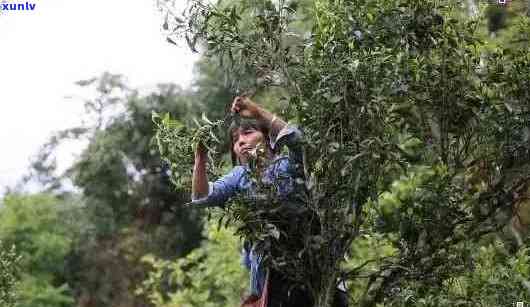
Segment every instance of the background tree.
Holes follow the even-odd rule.
[[[194,92],[185,91],[173,84],[160,84],[156,90],[144,95],[128,87],[122,76],[105,73],[101,77],[80,81],[78,85],[92,89],[97,95],[85,101],[88,124],[59,132],[44,146],[34,165],[34,171],[31,178],[36,178],[45,183],[51,191],[60,191],[61,184],[68,178],[82,193],[83,213],[91,225],[82,231],[72,251],[67,256],[69,281],[80,306],[143,306],[148,303],[142,297],[135,297],[134,290],[146,276],[146,266],[140,262],[142,255],[151,253],[164,259],[173,259],[188,252],[201,241],[201,224],[198,212],[173,211],[175,206],[188,201],[189,194],[182,190],[176,190],[169,183],[169,170],[150,143],[155,129],[150,117],[152,112],[168,112],[185,123],[191,121],[193,114],[199,113],[200,106],[192,106]],[[55,175],[54,153],[60,145],[72,139],[86,140],[88,145],[74,165],[60,176]],[[215,93],[221,92],[220,88],[211,90]],[[200,95],[208,95],[205,89]],[[213,93],[210,99],[215,100]]]
[[[0,221],[2,225],[0,232],[0,240],[9,246],[16,244],[19,257],[19,268],[20,280],[17,286],[18,297],[14,304],[8,300],[6,303],[16,306],[74,306],[74,301],[71,290],[66,277],[66,270],[64,259],[70,250],[76,234],[84,225],[82,216],[78,214],[78,207],[73,202],[66,202],[49,195],[33,195],[29,196],[12,194],[5,197],[0,213]],[[14,265],[13,261],[18,258],[8,249],[2,253],[7,257],[8,264]]]

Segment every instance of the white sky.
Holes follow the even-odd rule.
[[[13,186],[26,171],[31,157],[53,132],[80,124],[82,111],[82,101],[63,98],[69,95],[75,95],[81,91],[73,83],[78,80],[98,76],[105,71],[124,74],[133,87],[149,87],[161,82],[172,82],[187,86],[192,78],[192,67],[196,56],[183,47],[179,48],[167,43],[161,30],[162,18],[156,8],[154,0],[28,0],[36,4],[35,11],[0,11],[0,184],[0,194],[4,186]],[[78,145],[62,151],[58,161],[61,168],[68,166],[80,149]],[[0,0],[0,2],[25,3],[27,0]]]

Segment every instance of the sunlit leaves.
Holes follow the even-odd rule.
[[[211,122],[203,113],[201,123],[196,121],[198,128],[192,129],[187,127],[182,123],[177,120],[171,118],[168,113],[162,116],[154,112],[151,117],[156,128],[155,140],[159,151],[164,160],[169,164],[171,172],[171,179],[174,185],[189,190],[191,182],[191,171],[193,167],[196,148],[200,142],[208,151],[209,160],[208,169],[209,173],[213,175],[219,175],[222,164],[217,158],[224,152],[223,148],[226,144],[223,137],[227,128],[227,123],[223,120]]]

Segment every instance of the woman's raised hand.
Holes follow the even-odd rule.
[[[206,146],[204,146],[202,142],[199,142],[196,147],[195,154],[196,161],[199,160],[206,160],[208,150],[207,150]]]
[[[237,96],[234,100],[231,107],[231,112],[233,113],[237,113],[241,116],[243,117],[254,118],[258,118],[260,115],[260,107],[254,102],[249,98],[245,96]]]

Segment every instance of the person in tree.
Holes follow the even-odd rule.
[[[304,189],[302,135],[301,131],[294,126],[288,124],[280,118],[264,109],[247,97],[235,97],[231,107],[231,112],[239,115],[240,120],[233,122],[229,130],[232,159],[234,168],[225,175],[214,182],[208,182],[206,169],[207,153],[205,146],[199,144],[196,149],[192,183],[192,205],[199,206],[222,206],[231,198],[237,195],[250,199],[257,199],[264,196],[251,176],[250,162],[256,159],[256,153],[261,146],[266,162],[260,173],[261,181],[269,189],[288,211],[288,204],[299,202],[300,189]],[[245,244],[242,255],[243,263],[250,271],[250,297],[245,301],[244,306],[252,306],[252,302],[266,300],[268,307],[285,306],[295,307],[300,306],[308,307],[313,305],[309,292],[287,280],[280,272],[273,269],[266,270],[263,263],[263,255],[257,250],[256,245]],[[335,306],[346,306],[344,294],[343,297],[337,297]],[[281,148],[288,149],[288,154],[280,154]],[[299,215],[303,210],[294,210]],[[287,223],[295,222],[295,218]],[[298,208],[303,209],[303,205]]]

